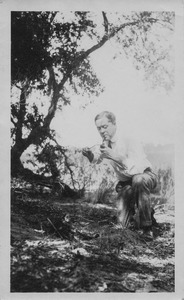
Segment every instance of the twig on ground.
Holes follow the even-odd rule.
[[[56,232],[60,237],[62,240],[62,237],[54,225],[48,217],[47,219]]]

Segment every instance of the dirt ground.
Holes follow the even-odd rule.
[[[117,221],[117,212],[114,205],[91,204],[81,199],[73,200],[69,198],[60,200],[50,196],[39,196],[19,193],[12,196],[11,207],[11,292],[123,292],[127,293],[142,292],[174,292],[174,211],[165,205],[156,210],[155,215],[158,225],[154,230],[154,239],[150,242],[144,240],[137,230],[124,229],[120,227]]]

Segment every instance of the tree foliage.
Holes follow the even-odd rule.
[[[59,21],[55,20],[57,12],[12,12],[12,52],[12,84],[21,83],[25,82],[26,79],[31,83],[31,87],[35,87],[42,90],[45,87],[48,93],[52,91],[55,87],[54,84],[60,83],[60,88],[62,88],[62,80],[66,76],[70,83],[74,82],[72,77],[77,77],[82,80],[84,80],[85,85],[82,88],[90,88],[90,92],[94,91],[91,87],[90,77],[91,75],[93,89],[95,89],[95,84],[93,84],[93,80],[97,81],[94,83],[99,83],[87,58],[81,61],[81,66],[77,68],[77,62],[80,55],[80,51],[78,51],[80,41],[85,31],[89,34],[90,28],[94,27],[92,21],[87,19],[87,13],[76,12],[75,15],[74,21],[65,23],[64,18],[60,13]]]
[[[43,70],[49,66],[50,60],[50,56],[49,52],[50,42],[49,37],[51,37],[53,33],[51,18],[54,15],[47,12],[40,13],[30,12],[12,12],[11,27],[11,47],[12,67],[11,71],[12,79],[12,84],[25,82],[26,79],[33,83],[40,80],[43,75]]]
[[[121,46],[119,51],[124,53],[128,59],[132,59],[134,65],[137,70],[142,70],[147,83],[150,87],[155,88],[163,89],[166,91],[172,90],[174,83],[174,51],[172,43],[174,26],[174,12],[142,12],[140,13],[133,13],[131,17],[137,24],[133,26],[126,27],[123,35],[120,33],[116,36],[117,40]],[[126,16],[126,18],[129,22],[130,18]]]
[[[127,15],[119,13],[107,13],[103,12],[97,15],[91,12],[73,12],[66,14],[50,11],[52,12],[12,12],[11,40],[12,46],[11,51],[12,69],[12,90],[19,89],[17,101],[12,101],[11,113],[13,146],[12,147],[12,166],[16,171],[20,165],[20,157],[24,150],[32,144],[40,145],[50,134],[50,125],[55,115],[57,109],[69,104],[71,100],[71,89],[78,94],[97,95],[104,90],[90,62],[90,55],[102,47],[110,40],[114,40],[116,47],[115,56],[124,54],[133,60],[136,68],[144,71],[145,77],[151,81],[153,86],[160,84],[163,88],[170,89],[173,84],[172,72],[167,63],[170,58],[169,43],[163,44],[163,35],[173,30],[174,15],[170,12],[133,12]],[[48,110],[43,113],[37,108],[42,104],[43,95],[47,95],[48,103]],[[40,93],[37,102],[31,103],[30,99],[35,90]]]

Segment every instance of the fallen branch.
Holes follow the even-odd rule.
[[[60,237],[62,240],[63,238],[62,237],[52,222],[48,217],[47,219],[56,232]]]

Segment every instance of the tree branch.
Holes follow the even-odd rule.
[[[61,146],[60,146],[55,138],[52,138],[53,140],[56,144],[60,150],[63,155],[65,159],[65,165],[68,169],[71,177],[73,187],[75,188],[73,189],[77,189],[75,187],[75,181],[73,175],[74,173],[70,167],[70,166],[67,160],[68,158],[66,154],[65,153],[65,149]]]
[[[15,128],[17,126],[17,122],[14,121],[12,117],[11,118],[11,122],[14,124]]]
[[[22,88],[15,83],[14,85],[19,89],[22,91]]]
[[[138,25],[140,22],[141,21],[136,21],[132,22],[129,22],[125,23],[118,27],[115,27],[114,30],[113,29],[111,33],[110,33],[108,38],[110,39],[111,38],[115,36],[118,32],[126,27]]]
[[[74,69],[75,69],[80,65],[83,60],[93,52],[100,48],[110,39],[115,36],[116,33],[128,26],[134,26],[141,22],[137,21],[125,23],[118,27],[113,29],[109,34],[108,21],[105,12],[102,12],[104,23],[104,35],[101,40],[100,42],[80,54],[76,60],[71,66],[68,70],[59,84],[57,84],[55,77],[54,72],[52,67],[50,67],[49,72],[50,76],[49,81],[49,87],[53,86],[54,93],[53,94],[50,107],[49,108],[48,113],[44,120],[44,125],[42,126],[49,128],[51,122],[55,114],[55,113],[60,95],[60,91],[63,87],[65,83],[68,79]]]
[[[16,125],[16,142],[20,142],[18,141],[22,140],[22,132],[24,120],[26,112],[26,103],[28,92],[29,86],[25,84],[21,91],[19,105],[20,103],[19,115],[18,113],[17,120],[18,118]]]
[[[105,17],[104,21],[105,31],[104,35],[101,40],[101,41],[84,52],[82,54],[80,58],[80,62],[85,58],[91,54],[93,52],[100,48],[109,40],[113,37],[121,30],[128,26],[134,26],[140,23],[140,21],[129,22],[125,23],[118,27],[116,27],[109,33],[107,32],[108,28],[108,21],[104,13],[103,16],[104,17]]]
[[[50,19],[51,24],[52,23],[57,13],[58,12],[52,12]]]
[[[109,23],[105,12],[102,12],[103,17],[104,21],[105,34],[108,35],[108,27]]]
[[[55,77],[54,71],[52,66],[48,69],[50,76],[48,82],[49,90],[50,92],[52,88],[53,89],[53,93],[50,106],[48,110],[47,116],[45,118],[43,123],[43,127],[48,128],[49,128],[50,124],[52,120],[55,115],[56,109],[57,109],[57,105],[60,95],[60,88],[64,87],[59,85],[61,84],[57,84]]]
[[[87,50],[81,53],[68,70],[59,84],[56,83],[54,72],[52,67],[49,69],[50,77],[49,79],[54,88],[54,91],[48,113],[44,121],[44,126],[49,127],[53,117],[54,117],[57,106],[58,101],[60,96],[59,95],[60,90],[62,89],[65,83],[71,75],[72,71],[76,69],[86,57],[87,57],[93,52],[102,47],[107,41],[113,37],[121,30],[128,26],[134,26],[140,23],[141,22],[140,20],[132,22],[129,22],[125,23],[118,27],[115,27],[109,34],[109,23],[105,12],[102,12],[104,23],[104,34],[102,38],[98,43]],[[150,20],[151,22],[155,22],[158,20],[151,18]]]

